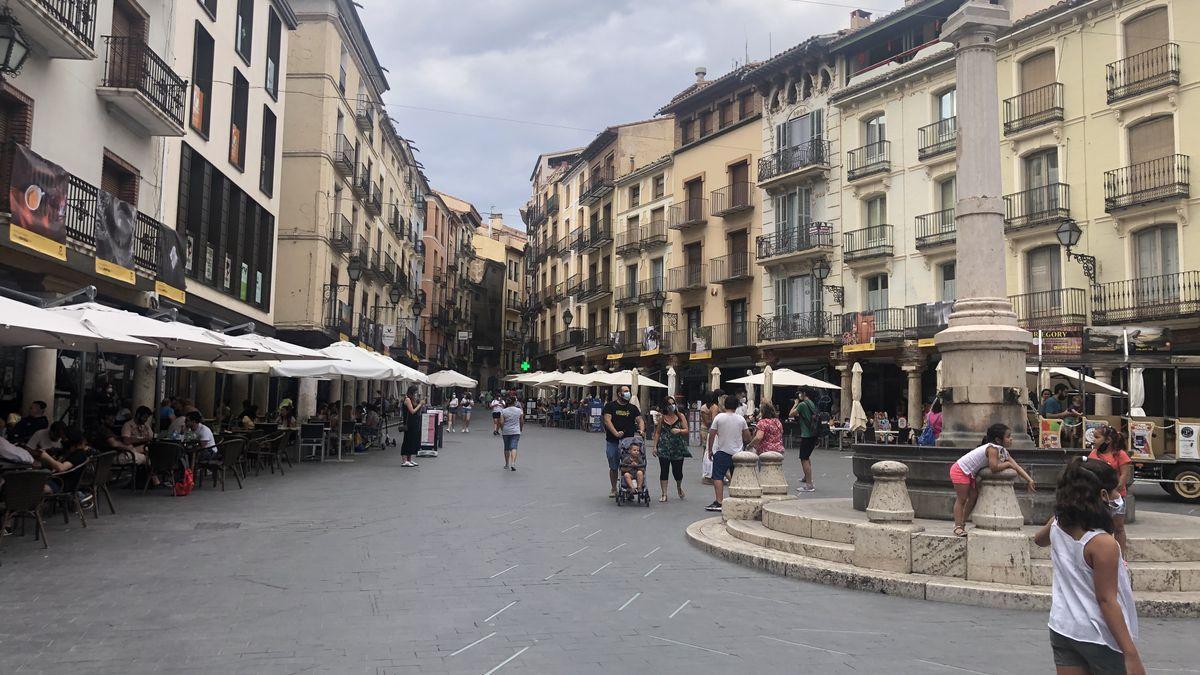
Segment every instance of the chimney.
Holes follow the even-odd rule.
[[[872,15],[870,12],[860,9],[856,9],[851,12],[850,17],[850,30],[856,30],[862,28],[870,24]]]
[[[704,82],[706,75],[707,71],[705,67],[700,66],[695,69],[696,82]]]
[[[493,239],[493,232],[503,227],[504,226],[502,213],[493,212],[489,214],[488,231],[488,237]]]

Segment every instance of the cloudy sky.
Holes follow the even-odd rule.
[[[696,66],[705,66],[711,78],[727,72],[735,61],[762,60],[810,36],[847,27],[852,6],[888,10],[902,5],[902,0],[745,0],[360,0],[362,17],[381,62],[389,71],[390,92],[384,96],[401,134],[417,142],[421,159],[436,187],[474,203],[482,214],[494,208],[505,215],[506,223],[523,228],[516,210],[529,197],[529,175],[538,153],[584,145],[606,125],[651,117],[670,97],[693,81]]]

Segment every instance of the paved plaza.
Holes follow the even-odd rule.
[[[705,516],[712,489],[698,484],[699,460],[686,464],[687,500],[618,509],[608,497],[601,435],[531,426],[522,444],[518,472],[503,472],[499,441],[479,419],[472,434],[450,434],[440,458],[423,459],[417,469],[401,468],[396,450],[370,453],[349,464],[300,465],[285,476],[251,476],[244,490],[203,490],[183,498],[118,494],[118,514],[91,521],[86,529],[49,519],[49,551],[20,536],[0,542],[0,673],[130,673],[163,672],[226,673],[700,673],[704,672],[825,673],[1032,673],[1053,671],[1043,614],[930,603],[809,584],[740,567],[706,555],[685,541],[684,526]],[[1143,619],[1141,650],[1150,673],[1200,672],[1191,644],[1200,621]],[[834,449],[816,455],[821,497],[849,494],[848,460]],[[1169,505],[1141,487],[1144,509]],[[799,466],[792,455],[784,464],[793,485]]]

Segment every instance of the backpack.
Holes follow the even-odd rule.
[[[193,489],[195,484],[192,469],[188,468],[183,470],[180,480],[175,482],[173,487],[174,495],[178,497],[187,496]]]
[[[923,428],[921,433],[917,440],[917,444],[921,446],[931,446],[935,445],[936,441],[933,428],[931,424],[927,423]]]

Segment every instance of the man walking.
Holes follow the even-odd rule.
[[[744,449],[745,445],[750,442],[751,437],[745,417],[737,413],[739,402],[734,396],[726,396],[724,403],[724,412],[719,413],[713,420],[708,437],[706,455],[712,462],[712,480],[716,499],[705,509],[709,511],[721,511],[725,478],[732,468],[733,456]]]
[[[638,435],[644,437],[644,424],[639,408],[631,403],[631,392],[629,387],[624,385],[619,388],[617,400],[608,402],[603,408],[602,417],[606,435],[606,455],[609,467],[610,487],[610,498],[615,498],[620,457],[619,446],[621,439]]]
[[[798,422],[800,434],[799,456],[803,472],[803,484],[797,488],[798,492],[812,492],[816,489],[813,484],[813,475],[811,463],[811,456],[817,444],[818,438],[819,421],[816,406],[812,403],[806,390],[801,389],[796,402],[789,416]]]

